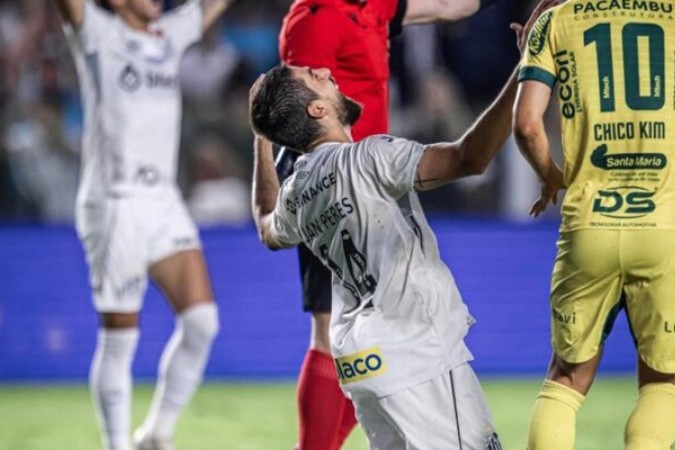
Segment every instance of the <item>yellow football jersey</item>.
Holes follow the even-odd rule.
[[[675,229],[675,178],[671,167],[675,162],[675,0],[571,0],[553,8],[540,17],[529,38],[520,73],[520,80],[535,80],[551,86],[558,85],[556,90],[561,116],[565,182],[568,188],[562,208],[563,221],[561,229],[568,231],[585,228],[622,229],[650,228],[655,229]]]

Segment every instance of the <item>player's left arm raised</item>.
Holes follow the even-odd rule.
[[[222,15],[235,0],[201,0],[203,15],[202,29],[205,31],[211,27]]]

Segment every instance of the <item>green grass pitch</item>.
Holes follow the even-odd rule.
[[[175,443],[180,450],[291,450],[295,442],[296,428],[294,397],[294,386],[290,383],[268,384],[208,383],[200,390],[180,421]],[[72,386],[0,385],[0,450],[95,450],[100,448],[99,436],[86,386],[80,385]],[[605,450],[622,449],[623,427],[636,399],[636,387],[632,378],[612,378],[597,379],[578,419],[576,450]],[[505,450],[524,450],[527,424],[532,404],[540,383],[539,379],[509,380],[486,378],[483,383],[495,420]],[[138,385],[134,390],[133,423],[138,424],[145,412],[151,396],[151,385]],[[350,437],[343,450],[367,450],[363,433],[358,429]]]

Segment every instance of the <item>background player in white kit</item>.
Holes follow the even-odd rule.
[[[263,75],[251,90],[251,123],[257,133],[253,195],[254,216],[262,241],[273,250],[303,243],[333,272],[333,304],[331,326],[331,347],[342,388],[355,404],[357,416],[367,434],[372,449],[398,450],[467,449],[494,450],[501,448],[480,385],[468,363],[472,357],[463,340],[473,320],[446,265],[440,259],[436,239],[425,218],[415,191],[433,189],[459,178],[484,171],[510,133],[511,110],[516,90],[515,73],[495,101],[458,142],[427,145],[381,134],[352,144],[351,127],[360,116],[361,106],[340,93],[328,70],[279,65]],[[280,188],[273,161],[271,141],[302,151],[292,174]],[[522,26],[514,25],[522,52],[524,43]],[[545,1],[535,11],[533,19],[555,1]]]
[[[218,315],[196,227],[188,216],[175,181],[181,113],[181,101],[178,78],[179,63],[184,51],[227,9],[227,0],[193,0],[162,16],[162,2],[154,0],[108,0],[113,14],[88,0],[55,0],[67,24],[66,31],[79,75],[85,114],[82,172],[76,211],[77,228],[87,256],[95,306],[100,315],[101,326],[90,374],[90,387],[101,425],[105,448],[117,450],[130,449],[131,366],[138,338],[139,312],[146,289],[148,275],[158,284],[177,316],[176,328],[162,355],[156,392],[144,423],[134,434],[136,449],[172,449],[171,440],[178,417],[200,383],[213,339],[218,331]]]

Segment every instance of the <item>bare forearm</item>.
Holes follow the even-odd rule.
[[[85,0],[55,0],[55,3],[59,12],[64,20],[76,28],[79,28],[84,18],[84,10]]]
[[[456,21],[471,16],[477,12],[481,5],[481,0],[408,0],[407,8],[403,23],[405,25],[414,25],[442,21]]]
[[[515,70],[497,98],[490,106],[476,121],[460,140],[458,144],[463,157],[462,170],[459,175],[464,176],[483,172],[498,153],[511,132],[512,122],[512,111],[517,89],[517,69]]]
[[[261,220],[264,216],[271,214],[274,210],[279,190],[279,183],[274,164],[272,145],[270,141],[259,136],[256,136],[254,146],[254,167],[253,180],[252,207],[254,220],[259,229]]]
[[[545,130],[543,121],[538,121],[527,127],[520,127],[516,124],[515,135],[516,141],[521,152],[530,165],[538,176],[540,180],[546,180],[552,169],[555,164],[550,154],[548,139]]]
[[[203,29],[206,30],[210,28],[222,15],[226,11],[230,5],[234,0],[201,0],[202,4],[203,12]]]

